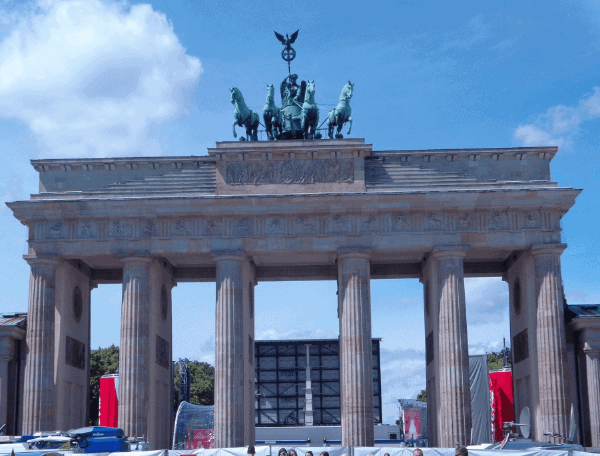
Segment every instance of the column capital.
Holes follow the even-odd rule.
[[[143,264],[148,264],[152,262],[152,258],[149,256],[134,255],[130,256],[127,256],[119,258],[122,263],[125,264],[136,264],[134,263]]]
[[[531,245],[529,252],[533,256],[543,255],[554,254],[560,255],[566,248],[567,244],[562,243],[560,244],[537,244]]]
[[[249,258],[249,257],[244,251],[240,250],[232,250],[218,251],[219,250],[211,252],[212,257],[215,262],[228,261],[233,261],[242,262]]]
[[[583,345],[583,349],[584,353],[589,354],[600,354],[600,341],[585,341]]]
[[[353,258],[360,258],[370,260],[371,256],[371,248],[351,247],[344,247],[339,249],[338,248],[337,256],[338,260],[342,259]]]
[[[59,259],[56,255],[52,254],[36,255],[28,255],[30,254],[22,256],[25,260],[31,266],[38,265],[53,266],[57,266],[59,263]]]
[[[435,246],[431,253],[432,257],[437,259],[444,258],[463,258],[466,254],[469,249],[469,246],[463,245],[446,245],[444,246]]]

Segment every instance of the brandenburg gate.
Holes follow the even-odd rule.
[[[560,258],[566,245],[561,242],[561,218],[572,207],[580,190],[560,187],[550,179],[550,164],[557,147],[495,149],[375,151],[362,139],[219,142],[206,156],[32,160],[39,175],[39,191],[28,200],[8,203],[16,218],[28,227],[28,252],[25,259],[31,266],[27,336],[28,357],[25,371],[23,433],[84,426],[88,385],[90,333],[90,292],[97,284],[123,283],[119,370],[119,424],[128,436],[147,436],[155,449],[169,447],[170,379],[172,352],[172,288],[178,282],[216,282],[215,433],[217,447],[237,447],[254,443],[254,287],[262,280],[337,280],[341,362],[342,445],[374,445],[372,383],[370,278],[418,278],[423,282],[426,357],[431,446],[453,447],[455,442],[470,443],[471,420],[464,277],[502,277],[509,285],[513,370],[517,413],[526,405],[532,410],[533,437],[539,440],[548,429],[566,436],[568,408],[576,393],[570,381],[565,330]]]

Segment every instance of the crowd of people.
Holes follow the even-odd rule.
[[[298,456],[296,450],[292,448],[288,452],[285,448],[281,448],[278,453],[278,456]],[[455,452],[455,456],[468,456],[468,449],[464,446],[458,446]],[[416,447],[413,452],[413,456],[424,456],[422,449]],[[247,452],[248,456],[254,456],[256,453],[254,446],[249,446]],[[314,456],[312,451],[305,451],[305,456]],[[320,456],[329,456],[329,454],[326,450],[320,453]],[[390,456],[390,453],[385,453],[384,456]],[[346,453],[341,456],[348,456]],[[371,454],[366,456],[372,456]]]

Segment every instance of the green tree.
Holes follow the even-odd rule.
[[[490,372],[496,370],[503,368],[503,352],[493,352],[487,354],[488,358],[488,368]],[[509,367],[512,367],[512,358],[509,351],[508,362]]]
[[[425,389],[422,389],[420,393],[417,396],[417,401],[426,402],[427,402],[427,393]]]
[[[112,344],[109,348],[100,348],[91,351],[90,370],[90,388],[89,411],[89,421],[95,424],[98,424],[99,402],[99,381],[101,376],[109,374],[114,374],[118,368],[118,364],[119,348]]]
[[[214,367],[204,362],[192,361],[187,365],[191,375],[190,396],[190,403],[198,405],[214,405]],[[177,400],[179,392],[179,367],[176,363],[174,371],[175,396],[176,400],[175,406],[178,406],[179,401]]]

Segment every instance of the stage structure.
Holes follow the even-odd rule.
[[[323,339],[325,340],[303,340],[255,341],[255,393],[256,397],[255,412],[255,425],[260,426],[301,426],[340,425],[341,421],[339,340]],[[373,399],[374,421],[377,425],[382,422],[380,361],[380,339],[373,339],[372,343],[373,377]]]
[[[119,373],[119,423],[130,436],[148,436],[154,449],[169,445],[169,395],[172,338],[171,289],[179,281],[216,281],[215,439],[217,447],[238,447],[254,442],[254,286],[268,280],[337,280],[339,294],[330,298],[339,316],[341,420],[343,445],[373,446],[373,389],[370,278],[418,278],[423,282],[429,431],[432,445],[453,447],[455,442],[470,443],[471,419],[464,277],[503,277],[509,285],[517,412],[526,404],[532,411],[533,435],[538,441],[547,430],[567,435],[568,403],[577,402],[572,373],[565,330],[560,258],[563,249],[560,220],[573,205],[580,190],[558,186],[550,179],[550,162],[557,151],[555,147],[451,150],[374,151],[363,139],[292,140],[278,141],[221,142],[207,151],[209,156],[32,160],[39,175],[39,191],[28,200],[7,203],[16,218],[28,227],[28,252],[24,259],[31,265],[22,433],[84,426],[89,367],[90,289],[101,283],[123,283]],[[596,356],[586,372],[596,372],[597,349],[592,345],[585,355]],[[598,397],[598,381],[590,379],[590,397]]]

